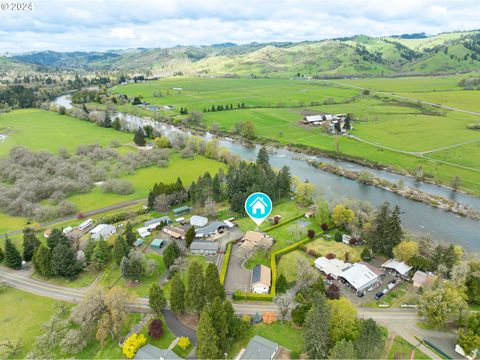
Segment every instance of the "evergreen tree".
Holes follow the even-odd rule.
[[[352,342],[344,339],[342,339],[336,343],[330,351],[330,354],[329,359],[355,359],[356,355],[354,346]]]
[[[129,249],[127,244],[123,236],[119,235],[116,239],[114,244],[112,253],[113,257],[113,258],[119,266],[124,256],[127,256]]]
[[[136,240],[135,234],[133,232],[133,228],[131,223],[129,222],[128,222],[125,227],[125,229],[124,233],[125,239],[128,245],[128,246],[132,246],[133,244]]]
[[[92,259],[94,251],[96,246],[96,242],[93,238],[89,238],[87,242],[87,244],[84,251],[86,261],[88,264],[92,262]]]
[[[369,319],[362,321],[360,326],[359,333],[357,337],[354,342],[354,346],[356,351],[357,357],[360,359],[372,359],[379,358],[384,347],[385,340],[382,333],[381,329],[373,319]]]
[[[267,151],[265,147],[263,146],[262,146],[258,153],[256,162],[257,166],[262,167],[270,167],[269,160],[269,156]]]
[[[309,357],[313,359],[326,359],[327,357],[329,346],[329,333],[330,311],[324,295],[317,295],[312,304],[312,307],[307,314],[304,327],[304,331],[305,347]]]
[[[7,237],[5,241],[5,265],[9,267],[17,270],[21,269],[22,265],[22,258],[18,250],[8,237]]]
[[[209,313],[208,309],[204,309],[201,314],[197,329],[197,357],[200,359],[219,359],[223,357],[222,351],[218,348],[218,337],[216,333],[214,328],[212,319]]]
[[[163,290],[161,288],[157,283],[153,283],[150,288],[149,297],[149,305],[157,315],[161,314],[164,309],[166,305],[166,300],[164,296]]]
[[[180,248],[176,242],[171,242],[164,251],[163,254],[163,261],[165,265],[165,266],[168,270],[178,256],[180,256],[181,252]]]
[[[204,307],[205,303],[205,293],[204,278],[202,269],[201,265],[194,261],[188,268],[187,277],[187,284],[185,296],[187,308],[196,313],[199,314],[201,313]]]
[[[76,258],[76,253],[70,244],[59,242],[53,249],[51,253],[51,259],[50,263],[51,267],[52,276],[73,277],[81,270]]]
[[[205,295],[207,303],[211,303],[217,298],[223,301],[225,298],[225,292],[223,287],[220,281],[217,267],[214,263],[209,263],[205,270]]]
[[[111,258],[111,251],[107,243],[101,237],[96,241],[96,245],[94,250],[92,256],[91,260],[97,269],[103,269],[110,260]]]
[[[193,226],[191,226],[187,231],[185,235],[185,240],[187,249],[188,247],[189,249],[191,244],[195,238],[195,230]]]
[[[145,146],[146,143],[143,130],[140,128],[138,128],[135,132],[133,142],[138,146]]]
[[[45,277],[49,277],[52,276],[51,265],[51,250],[45,245],[41,244],[35,251],[32,261],[36,272]]]
[[[172,281],[170,297],[170,306],[172,310],[176,313],[183,313],[185,310],[185,287],[183,281],[178,273],[174,275]]]
[[[228,350],[228,345],[227,341],[228,335],[228,328],[226,325],[228,322],[227,317],[221,298],[217,297],[209,304],[205,306],[209,314],[212,321],[212,324],[215,330],[215,334],[217,335],[217,342],[216,346],[222,354]]]
[[[5,255],[3,250],[1,246],[0,248],[0,264],[4,259]]]
[[[53,248],[59,243],[69,244],[69,241],[63,233],[61,229],[54,228],[56,229],[53,229],[47,240],[47,244],[50,249],[53,250]]]
[[[35,250],[40,246],[40,242],[37,237],[36,237],[34,232],[33,229],[27,227],[23,231],[23,259],[26,261],[31,261]]]
[[[277,293],[285,293],[287,289],[288,285],[286,278],[283,273],[281,273],[278,278],[276,284],[276,289]]]
[[[393,257],[393,248],[401,242],[403,238],[403,231],[401,227],[400,210],[397,205],[391,212],[389,203],[385,201],[379,208],[371,230],[366,235],[366,241],[369,248],[375,253],[380,254],[384,254],[390,257]]]
[[[388,244],[385,250],[387,255],[391,257],[393,256],[393,250],[403,239],[404,234],[401,226],[400,209],[397,204],[390,215],[388,219],[387,234],[387,238]]]

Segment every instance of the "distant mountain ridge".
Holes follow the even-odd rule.
[[[129,72],[139,72],[148,71],[155,75],[163,76],[181,73],[195,75],[248,75],[276,77],[307,76],[331,77],[340,76],[364,76],[414,74],[437,74],[475,71],[480,69],[480,31],[474,31],[443,33],[432,36],[421,33],[405,34],[386,37],[374,37],[363,35],[318,41],[290,42],[253,43],[241,45],[231,43],[197,46],[180,46],[165,48],[113,50],[102,52],[67,52],[41,51],[15,55],[8,59],[21,63],[40,65],[57,69],[117,70]]]

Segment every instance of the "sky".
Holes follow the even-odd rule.
[[[241,44],[253,42],[318,40],[362,34],[374,36],[422,32],[433,34],[449,31],[480,29],[480,7],[477,0],[249,0],[66,0],[62,1],[46,0],[32,0],[33,11],[15,11],[11,9],[11,2],[0,0],[1,9],[7,4],[9,8],[0,11],[0,54],[44,50],[67,51],[102,51],[112,49],[169,47],[177,45],[204,45],[231,42]]]

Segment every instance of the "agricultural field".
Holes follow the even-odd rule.
[[[108,146],[114,139],[121,144],[132,144],[132,135],[127,133],[119,132],[112,129],[108,129],[97,126],[87,121],[83,121],[69,116],[63,116],[53,112],[36,109],[23,109],[14,111],[7,113],[0,113],[0,134],[4,134],[8,135],[7,140],[0,144],[0,157],[5,156],[11,148],[17,145],[24,146],[36,151],[41,150],[46,150],[56,154],[61,147],[71,151],[75,150],[79,145],[88,144],[99,144],[103,146]]]
[[[479,116],[430,106],[384,94],[362,95],[362,87],[471,110],[479,109],[476,99],[480,91],[465,91],[458,85],[459,81],[468,75],[451,76],[366,79],[350,79],[330,81],[310,81],[267,79],[171,78],[155,81],[117,86],[112,89],[114,93],[122,93],[131,96],[143,96],[143,100],[158,105],[174,105],[176,109],[161,113],[172,115],[175,122],[180,121],[186,115],[179,115],[179,109],[186,106],[190,112],[211,109],[212,105],[233,105],[234,110],[203,113],[203,125],[207,128],[214,128],[227,132],[231,131],[235,124],[250,120],[254,125],[256,136],[261,140],[273,140],[285,145],[307,146],[335,152],[337,148],[334,137],[325,133],[320,127],[306,126],[299,123],[306,113],[352,113],[356,119],[351,135],[358,138],[341,137],[338,142],[338,150],[346,155],[364,158],[372,162],[387,165],[399,171],[405,170],[412,173],[419,165],[439,183],[448,184],[456,175],[462,179],[462,188],[480,195],[480,162],[470,161],[468,166],[460,151],[452,151],[446,163],[438,162],[444,157],[441,153],[447,147],[451,149],[480,139],[479,132],[468,129],[468,125],[477,122]],[[122,106],[122,110],[129,112],[147,111],[128,104]],[[237,105],[245,102],[245,108],[237,109]]]

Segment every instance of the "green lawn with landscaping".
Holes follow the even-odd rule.
[[[361,253],[364,247],[362,246],[352,246],[345,244],[342,242],[336,242],[333,238],[333,234],[331,239],[326,239],[322,238],[316,239],[309,243],[305,245],[307,252],[311,250],[315,251],[319,256],[324,256],[330,253],[335,254],[338,259],[345,260],[345,254],[348,253],[348,262],[356,262],[361,261]]]
[[[45,297],[35,295],[15,289],[6,287],[0,288],[0,301],[2,310],[0,312],[0,342],[7,339],[14,341],[21,339],[23,346],[21,352],[15,358],[24,358],[31,349],[35,337],[41,334],[42,326],[55,312],[56,306],[62,302]]]

